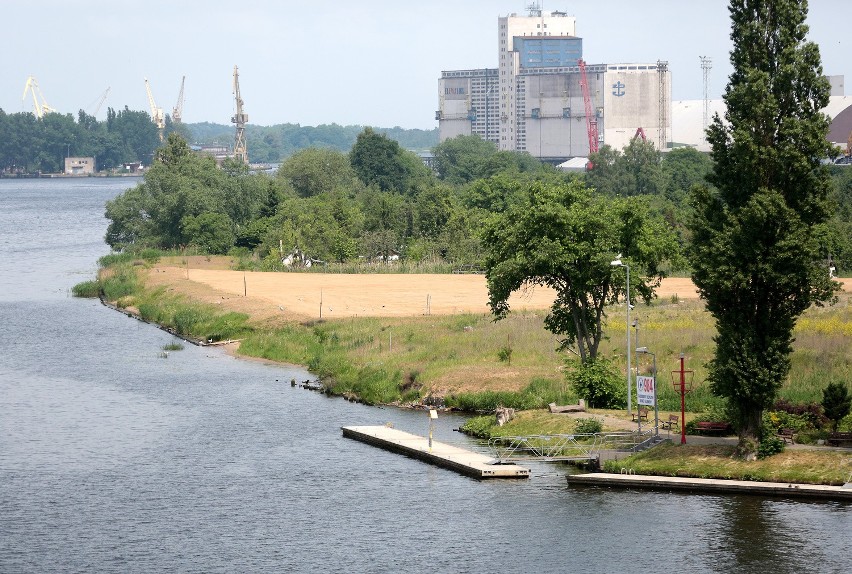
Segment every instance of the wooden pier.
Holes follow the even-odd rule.
[[[386,426],[351,426],[342,428],[343,436],[452,470],[477,479],[506,478],[528,478],[531,470],[514,464],[498,464],[496,460],[486,455],[474,452],[455,446],[433,440],[430,448],[428,438],[415,435]]]

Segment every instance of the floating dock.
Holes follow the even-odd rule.
[[[414,458],[478,479],[505,478],[528,478],[531,470],[514,464],[498,464],[496,460],[486,455],[474,452],[455,446],[433,440],[430,448],[428,438],[412,434],[386,426],[352,426],[342,428],[343,436]]]
[[[638,488],[660,490],[685,491],[704,494],[718,493],[755,495],[852,501],[852,483],[842,486],[817,485],[789,483],[731,480],[655,476],[630,474],[600,473],[567,475],[568,485],[582,485],[624,488]]]

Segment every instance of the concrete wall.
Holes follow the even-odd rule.
[[[671,140],[671,71],[662,72],[662,89],[663,107],[662,114],[660,109],[661,91],[661,77],[655,64],[612,64],[607,66],[603,88],[604,143],[619,151],[636,135],[638,128],[642,128],[648,140],[652,142],[660,149],[665,149]]]

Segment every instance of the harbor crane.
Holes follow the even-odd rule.
[[[598,138],[597,117],[593,114],[586,70],[585,60],[581,59],[578,62],[580,73],[580,82],[584,101],[589,145],[589,154],[598,152]],[[587,170],[594,168],[593,164],[590,160],[586,166]]]
[[[106,99],[111,89],[112,88],[108,87],[99,98],[92,114],[91,114],[94,118],[98,113]]]
[[[162,108],[157,107],[147,78],[144,79],[144,80],[150,107],[152,120],[157,127],[158,131],[158,135],[161,142],[164,140],[165,118]]]
[[[585,61],[581,59],[578,62],[580,73],[580,82],[584,101],[586,117],[588,139],[589,143],[589,152],[594,153],[598,152],[598,139],[597,118],[593,113],[587,77]]]
[[[23,102],[27,97],[28,91],[31,95],[33,100],[34,114],[37,119],[41,119],[45,114],[55,112],[57,111],[48,105],[40,89],[36,79],[32,75],[27,78],[22,98]]]
[[[236,127],[234,150],[234,158],[241,161],[245,164],[249,163],[245,138],[245,126],[248,121],[248,115],[243,112],[243,101],[240,94],[238,68],[235,64],[233,75],[233,91],[235,98],[236,111],[231,121]]]
[[[183,76],[182,79],[179,93],[176,105],[173,109],[172,118],[173,122],[177,124],[182,123],[182,115],[184,100],[184,90],[185,76]]]

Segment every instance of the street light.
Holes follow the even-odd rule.
[[[624,267],[626,270],[626,307],[627,311],[626,328],[626,338],[627,372],[626,376],[627,382],[627,391],[628,395],[627,408],[628,414],[632,414],[631,366],[631,352],[630,329],[631,325],[630,318],[630,294],[629,290],[630,284],[629,266],[621,261],[621,253],[617,258],[611,262],[611,266],[616,267]]]
[[[648,354],[652,355],[653,363],[652,371],[654,384],[653,387],[653,397],[655,417],[655,435],[659,435],[659,419],[658,414],[657,391],[657,377],[656,358],[656,354],[649,351],[647,347],[640,347],[636,348],[636,354]]]

